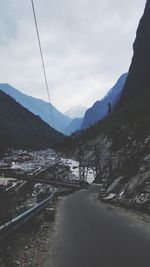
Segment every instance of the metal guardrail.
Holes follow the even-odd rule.
[[[33,217],[37,215],[41,210],[45,208],[48,203],[53,200],[55,196],[59,195],[59,193],[57,189],[54,189],[51,195],[47,198],[38,204],[35,205],[35,206],[16,217],[10,221],[0,226],[0,241],[4,240],[4,239],[12,233],[19,228]],[[19,177],[15,178],[19,180],[24,180],[38,183],[38,182],[46,184],[55,185],[55,187],[65,187],[77,189],[86,188],[88,185],[88,183],[79,180],[61,181],[50,181],[34,178],[25,177],[23,178],[17,178]]]
[[[30,219],[38,214],[41,210],[45,208],[48,203],[53,200],[57,193],[57,190],[54,190],[52,194],[47,198],[38,204],[37,204],[33,207],[20,215],[16,217],[10,221],[0,226],[0,241],[1,241],[5,238],[11,233],[18,229],[19,228],[25,223],[30,220]]]

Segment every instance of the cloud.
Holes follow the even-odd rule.
[[[103,96],[113,85],[122,73],[128,71],[132,55],[132,46],[135,36],[139,20],[143,12],[146,0],[129,1],[111,0],[78,0],[74,1],[66,0],[34,0],[36,9],[43,50],[46,66],[48,79],[52,101],[59,109],[64,110],[79,104],[89,106],[95,101]],[[1,59],[0,70],[0,82],[7,82],[26,93],[40,98],[47,99],[38,47],[30,1],[10,0],[0,0],[1,11],[0,12],[0,50]]]

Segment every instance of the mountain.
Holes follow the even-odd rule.
[[[1,82],[0,86],[0,90],[1,90],[12,97],[13,98],[23,106],[36,115],[38,115],[47,123],[58,131],[62,132],[63,133],[65,129],[69,124],[71,121],[71,119],[59,111],[52,105],[51,104],[51,108],[49,103],[44,101],[27,95],[22,93],[18,90],[8,84],[2,84]],[[54,124],[53,122],[53,118],[54,116]],[[52,118],[52,114],[53,112],[53,117]],[[52,113],[51,111],[52,108]]]
[[[107,116],[91,127],[83,131],[75,138],[71,138],[64,143],[70,150],[77,149],[76,144],[82,143],[85,144],[92,144],[97,142],[100,144],[103,157],[108,156],[110,152],[119,154],[118,160],[125,162],[117,163],[122,167],[117,170],[121,172],[116,174],[116,177],[120,175],[125,175],[127,179],[138,172],[140,164],[144,161],[144,158],[149,156],[150,144],[150,74],[149,76],[150,63],[150,0],[148,0],[146,4],[145,10],[138,27],[136,38],[133,48],[134,48],[134,52],[131,64],[125,84],[121,93],[120,94],[120,98],[114,110],[111,115]]]
[[[65,130],[65,134],[67,135],[70,135],[75,132],[79,130],[80,130],[83,120],[83,118],[75,118],[75,120],[74,118]]]
[[[149,73],[150,67],[150,0],[147,0],[144,15],[140,21],[134,45],[134,52],[132,62],[129,71],[128,76],[119,101],[113,112],[91,127],[83,131],[78,135],[68,138],[64,143],[64,149],[69,153],[79,154],[78,145],[83,146],[81,151],[87,162],[95,159],[95,155],[91,148],[90,150],[91,145],[98,144],[100,149],[100,164],[101,174],[96,181],[101,183],[103,180],[108,189],[106,193],[102,192],[101,199],[130,208],[137,209],[143,212],[149,212],[150,208],[150,114],[150,77]]]
[[[133,100],[137,95],[142,94],[144,90],[150,90],[150,77],[149,73],[150,69],[150,0],[147,0],[147,1],[145,9],[144,14],[141,19],[139,25],[137,32],[136,39],[133,46],[134,52],[134,53],[128,76],[121,98],[119,102],[119,107],[121,108],[126,105],[126,103]]]
[[[63,135],[52,128],[47,124],[38,116],[35,115],[23,107],[12,98],[0,90],[0,154],[7,148],[43,149],[48,147],[55,148],[59,142],[63,141]]]
[[[126,73],[122,75],[114,86],[106,95],[102,100],[95,102],[93,106],[86,111],[81,128],[81,129],[85,129],[91,126],[103,118],[108,114],[108,103],[111,103],[112,107],[113,110],[115,106],[119,100],[121,92],[123,89],[128,74]]]
[[[86,108],[82,106],[77,106],[73,107],[64,113],[66,115],[73,119],[78,118],[83,118],[85,113],[87,109],[88,108]]]

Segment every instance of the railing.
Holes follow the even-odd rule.
[[[47,184],[55,187],[59,187],[72,188],[76,189],[85,188],[88,186],[88,183],[81,180],[61,180],[63,179],[57,180],[58,179],[54,180],[50,180],[39,178],[35,176],[36,177],[31,177],[25,176],[27,177],[20,176],[22,177],[16,176],[12,176],[10,177],[14,178],[18,180],[20,180],[36,183]]]
[[[48,203],[53,200],[55,196],[59,195],[59,193],[57,189],[55,189],[50,196],[38,204],[37,204],[33,207],[20,215],[16,217],[10,221],[0,226],[0,241],[1,241],[7,237],[9,235],[19,228],[25,223],[38,214],[41,210],[45,208]],[[76,189],[86,188],[89,184],[88,183],[83,181],[78,180],[54,181],[48,181],[40,179],[25,177],[24,178],[20,178],[20,180],[24,180],[32,182],[48,184],[53,185],[57,187],[64,187]]]
[[[45,208],[50,201],[52,201],[57,194],[57,190],[54,190],[50,196],[38,204],[37,204],[33,207],[20,215],[16,217],[10,221],[6,223],[5,224],[0,226],[0,241],[1,241],[5,238],[10,234],[12,233],[19,228],[25,223],[30,220],[30,219],[38,214],[41,210]]]

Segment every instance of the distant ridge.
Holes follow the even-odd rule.
[[[86,107],[80,106],[76,106],[69,109],[69,110],[64,113],[64,114],[68,116],[72,119],[79,118],[83,118],[87,109]]]
[[[106,96],[99,101],[95,102],[93,106],[86,111],[81,128],[81,129],[85,129],[88,128],[97,122],[105,117],[108,113],[108,103],[111,103],[112,107],[113,110],[119,100],[122,91],[128,74],[126,73],[119,78],[117,82],[114,86],[106,95]]]

